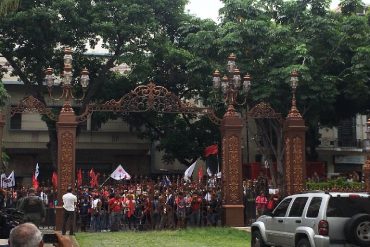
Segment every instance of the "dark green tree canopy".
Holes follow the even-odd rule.
[[[48,66],[55,68],[58,75],[62,69],[62,47],[71,46],[74,50],[74,72],[76,77],[84,66],[90,70],[91,83],[84,103],[121,97],[136,86],[152,80],[157,84],[164,86],[184,100],[191,99],[213,107],[221,117],[225,109],[221,97],[211,91],[212,72],[217,68],[224,74],[227,56],[232,52],[237,55],[237,63],[242,74],[250,73],[253,79],[252,89],[247,98],[247,105],[252,106],[261,101],[268,101],[276,111],[286,115],[290,108],[291,91],[289,83],[291,70],[297,69],[300,75],[297,93],[297,104],[309,127],[316,131],[319,124],[334,125],[340,120],[368,110],[369,101],[370,51],[370,16],[358,0],[345,0],[341,2],[342,12],[329,10],[330,0],[224,0],[224,6],[220,11],[221,23],[217,24],[211,20],[203,20],[187,15],[184,10],[186,0],[134,0],[91,1],[87,0],[36,0],[32,1],[21,1],[18,10],[0,17],[0,53],[7,59],[17,75],[25,85],[26,92],[45,102],[44,71]],[[185,164],[191,164],[193,159],[201,155],[204,147],[219,141],[218,127],[202,116],[184,115],[164,115],[149,113],[125,115],[124,120],[137,127],[147,126],[141,137],[160,141],[158,147],[166,152],[166,160],[170,161],[176,158]],[[86,43],[96,48],[99,42],[108,52],[107,56],[85,56]],[[129,64],[131,71],[127,76],[118,74],[110,69],[123,63]],[[103,121],[115,116],[102,114],[95,117]],[[178,140],[188,143],[180,150]]]

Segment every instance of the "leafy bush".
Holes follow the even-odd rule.
[[[306,189],[309,190],[314,190],[333,191],[360,191],[364,190],[364,186],[363,183],[359,182],[355,182],[347,181],[346,178],[340,177],[341,178],[331,179],[321,182],[307,182],[306,185]]]

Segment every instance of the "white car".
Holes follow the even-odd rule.
[[[370,195],[366,193],[319,192],[312,192],[292,195],[285,198],[279,203],[272,213],[267,213],[258,218],[251,226],[252,237],[251,242],[252,247],[280,246],[283,247],[339,247],[370,247]]]

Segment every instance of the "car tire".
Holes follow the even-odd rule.
[[[311,247],[309,240],[307,238],[303,238],[299,240],[297,244],[297,247]]]
[[[259,230],[255,230],[252,232],[251,247],[268,247],[270,246],[266,245]]]
[[[356,214],[346,223],[345,230],[346,239],[351,243],[358,245],[362,247],[370,246],[370,215],[368,214]]]

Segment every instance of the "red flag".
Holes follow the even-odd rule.
[[[78,187],[82,186],[82,170],[80,169],[78,170],[77,179],[77,185]]]
[[[94,170],[92,168],[89,173],[91,179],[90,180],[90,186],[93,187],[97,187],[98,185],[98,176],[100,175],[99,173],[95,174]]]
[[[57,188],[58,180],[57,175],[58,174],[54,171],[52,175],[52,179],[50,180],[52,180],[52,184],[55,189]]]
[[[92,168],[89,173],[90,178],[93,179],[95,177],[95,173],[93,169],[94,168]]]
[[[198,177],[199,183],[201,183],[203,176],[203,168],[201,165],[198,170]]]
[[[98,186],[98,178],[100,174],[101,173],[97,173],[94,178],[94,184],[97,188]]]
[[[34,189],[37,190],[39,186],[39,184],[34,174],[33,173],[32,180],[32,184]]]
[[[205,148],[204,152],[204,156],[207,157],[210,155],[218,154],[218,145],[216,144],[209,146]]]

